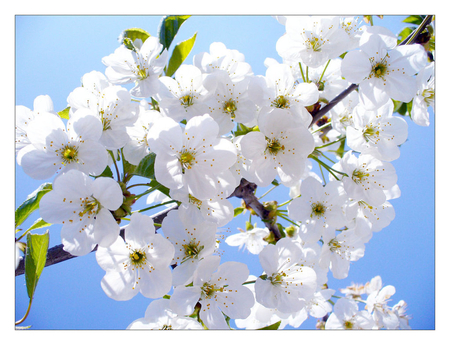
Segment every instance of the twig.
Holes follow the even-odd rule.
[[[246,205],[252,209],[265,224],[268,229],[274,234],[275,240],[279,240],[281,237],[281,235],[277,225],[269,221],[269,216],[270,210],[266,209],[263,204],[259,202],[258,198],[256,197],[254,193],[257,187],[257,185],[248,181],[244,179],[241,179],[241,183],[229,197],[235,197],[243,199]]]
[[[61,244],[53,247],[48,250],[47,254],[47,258],[45,266],[49,266],[71,259],[77,257],[63,250],[63,245]],[[155,228],[157,229],[159,228],[158,224],[160,224],[169,211],[174,209],[178,207],[178,205],[173,205],[175,206],[164,210],[151,216],[155,224]],[[22,259],[18,267],[15,271],[15,276],[24,274],[25,270],[24,263]],[[124,236],[124,229],[121,229],[120,235],[123,239]],[[97,250],[97,246],[91,251],[94,252]]]

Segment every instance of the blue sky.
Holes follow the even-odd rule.
[[[408,311],[413,317],[410,323],[414,329],[433,329],[435,325],[435,126],[433,114],[430,127],[421,127],[408,120],[409,130],[408,141],[402,145],[400,158],[393,162],[402,194],[401,198],[391,201],[397,214],[390,226],[375,234],[366,247],[365,256],[351,266],[349,278],[342,280],[329,279],[329,287],[337,290],[354,282],[364,284],[376,275],[381,275],[384,285],[393,285],[397,288],[391,306],[403,298],[408,304]],[[133,27],[145,29],[152,35],[156,35],[161,16],[150,17],[130,16],[17,16],[15,24],[15,104],[33,108],[33,99],[39,95],[49,94],[57,111],[65,109],[68,94],[79,86],[81,76],[93,70],[104,72],[105,67],[101,62],[102,57],[109,55],[118,45],[117,38],[122,30]],[[45,268],[38,285],[30,315],[24,325],[33,325],[33,329],[123,329],[132,321],[143,316],[150,300],[139,295],[127,302],[117,302],[105,296],[99,284],[105,272],[97,265],[94,253]],[[269,56],[280,61],[275,49],[276,42],[285,29],[271,16],[193,16],[184,23],[174,43],[188,38],[198,31],[196,44],[186,62],[190,64],[194,55],[208,50],[211,42],[223,42],[229,49],[236,49],[245,55],[255,74],[265,75],[264,59]],[[31,180],[16,164],[15,179],[15,207],[44,181]],[[261,274],[257,257],[224,245],[225,253],[222,260],[242,260],[248,264],[253,275]],[[24,276],[15,278],[15,320],[21,318],[28,305]],[[400,23],[403,17],[386,17],[378,24],[387,26],[396,34],[406,24]],[[236,233],[236,227],[243,227],[247,217],[240,216],[227,226],[229,234]],[[53,225],[50,229],[51,247],[60,243],[59,228]],[[264,200],[286,200],[286,195],[276,192],[268,195]],[[304,323],[303,328],[314,328],[315,318]],[[28,226],[39,216],[36,212],[29,221]],[[233,199],[233,205],[238,206],[241,200]]]

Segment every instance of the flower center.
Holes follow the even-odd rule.
[[[324,43],[322,38],[314,37],[316,36],[311,35],[311,38],[308,38],[305,42],[308,47],[315,52],[321,52],[321,48],[323,44]]]
[[[194,98],[190,95],[184,95],[186,96],[182,96],[179,100],[181,101],[181,105],[185,108],[186,108],[194,104],[193,99]]]
[[[387,68],[385,64],[381,62],[379,63],[378,63],[373,67],[372,72],[373,72],[375,77],[379,78],[383,76],[386,72]]]
[[[184,255],[185,253],[184,259],[182,263],[190,259],[197,259],[199,254],[204,249],[204,245],[199,245],[199,242],[194,242],[194,240],[192,240],[187,244],[183,244],[182,246],[184,249]]]
[[[146,69],[142,69],[140,65],[137,65],[138,70],[137,71],[137,75],[139,80],[142,80],[147,78],[147,73]]]
[[[218,291],[223,292],[224,287],[217,288],[214,284],[212,284],[204,283],[202,287],[201,288],[202,293],[201,294],[201,298],[204,299],[209,299],[213,297]]]
[[[277,155],[280,150],[284,150],[285,148],[285,146],[281,144],[280,143],[277,139],[271,139],[266,137],[267,144],[266,148],[265,152],[266,151],[271,155]]]
[[[279,273],[275,273],[270,277],[266,278],[271,282],[272,285],[280,285],[283,283],[284,277],[288,276],[285,274],[287,273],[281,272]]]
[[[374,127],[370,125],[368,126],[366,126],[363,132],[363,136],[368,143],[372,137],[376,135],[377,136],[380,134],[378,128]]]
[[[182,173],[185,174],[186,169],[191,169],[193,164],[195,163],[195,152],[191,152],[186,150],[181,152],[179,159],[182,169]]]
[[[360,169],[355,169],[352,174],[352,180],[356,183],[358,184],[363,182],[364,179],[369,176],[369,173],[364,173],[364,171]]]
[[[341,249],[341,245],[339,241],[338,240],[334,238],[335,239],[330,240],[328,244],[329,247],[331,252],[336,252],[340,250]]]
[[[425,102],[427,106],[433,105],[434,103],[434,101],[435,93],[433,89],[425,89],[422,93],[422,97],[423,97]]]
[[[311,206],[312,208],[311,219],[313,216],[319,218],[323,216],[325,214],[326,210],[326,206],[318,202],[317,203],[313,203]]]
[[[354,322],[353,324],[352,320],[346,320],[343,325],[344,327],[344,329],[353,329],[354,327]]]
[[[79,217],[84,217],[82,216],[87,215],[89,219],[91,216],[95,216],[100,210],[101,206],[99,202],[95,198],[91,196],[92,197],[86,197],[82,202],[81,206],[83,210],[78,213]]]
[[[387,55],[380,61],[375,63],[375,59],[373,57],[369,59],[371,63],[372,67],[371,73],[369,74],[369,78],[373,77],[378,78],[385,80],[384,76],[389,73],[388,68],[388,64],[386,60],[389,56]]]
[[[228,101],[223,102],[223,111],[231,116],[232,119],[235,119],[235,113],[237,110],[236,104],[234,100],[233,99],[229,99]]]
[[[285,96],[281,95],[280,94],[271,104],[272,106],[276,108],[289,108],[290,101],[289,103],[289,101]]]
[[[136,267],[138,268],[142,268],[146,263],[147,262],[146,257],[146,253],[144,252],[140,249],[136,249],[131,252],[129,256],[131,261],[131,264]]]
[[[194,205],[199,209],[200,209],[202,205],[202,201],[196,198],[190,194],[189,193],[188,199],[189,197],[189,203]]]
[[[67,145],[63,148],[62,152],[62,156],[63,164],[69,164],[73,162],[78,162],[77,155],[78,157],[78,148],[74,146],[68,145]]]

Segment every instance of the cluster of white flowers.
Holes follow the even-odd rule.
[[[218,42],[211,44],[210,51],[193,56],[193,64],[182,64],[172,78],[163,75],[169,54],[156,37],[135,41],[132,49],[122,44],[110,55],[103,58],[106,72],[93,71],[82,76],[82,85],[67,96],[69,110],[67,124],[55,113],[50,96],[38,96],[33,110],[17,106],[16,147],[17,162],[29,176],[35,179],[53,178],[53,190],[43,196],[39,208],[41,217],[48,223],[62,224],[61,236],[65,251],[77,256],[87,254],[96,248],[97,262],[106,273],[100,284],[107,295],[116,300],[129,300],[139,293],[153,300],[143,317],[133,322],[128,328],[190,329],[228,329],[232,318],[238,328],[261,328],[282,320],[281,326],[299,327],[309,316],[322,319],[323,328],[367,329],[382,328],[409,328],[404,301],[393,307],[387,307],[388,298],[396,292],[392,286],[382,287],[379,277],[362,288],[351,287],[333,306],[330,300],[335,291],[327,288],[328,274],[338,279],[347,278],[351,263],[363,257],[366,246],[373,234],[388,226],[396,214],[389,200],[401,196],[393,163],[400,155],[399,146],[407,140],[407,121],[394,114],[394,101],[413,102],[411,119],[419,125],[429,125],[428,106],[434,106],[434,64],[429,62],[424,48],[418,44],[397,46],[397,37],[385,28],[363,25],[357,17],[277,17],[287,30],[275,45],[283,63],[266,59],[266,76],[255,75],[242,54]],[[263,219],[265,226],[248,226],[246,230],[234,229],[225,241],[228,245],[244,247],[253,255],[258,255],[263,272],[251,272],[243,262],[220,262],[218,237],[220,229],[234,218],[234,208],[228,199],[240,184],[241,178],[265,188],[278,178],[291,200],[284,211],[280,204],[271,219]],[[131,208],[133,204],[128,175],[109,176],[102,174],[120,157],[136,167],[150,155],[154,155],[154,181],[168,190],[166,199],[178,203],[177,209],[170,210],[157,231],[151,217]],[[349,87],[352,82],[359,87],[318,122],[313,116],[318,109]],[[274,239],[267,224],[277,217],[290,220],[289,227],[281,229],[282,237]],[[320,177],[312,172],[312,162],[316,162],[330,174]],[[336,163],[329,166],[319,159],[329,153]],[[338,150],[344,139],[350,150],[343,154]],[[149,184],[144,194],[155,191],[155,184]],[[358,302],[366,303],[366,310],[358,311]],[[121,228],[118,224],[123,220],[130,222]]]

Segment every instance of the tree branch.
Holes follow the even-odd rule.
[[[280,239],[281,235],[277,225],[270,221],[270,217],[269,216],[270,210],[266,209],[263,204],[259,202],[254,193],[257,187],[257,185],[248,181],[244,179],[241,179],[241,183],[229,197],[235,197],[243,199],[246,205],[252,209],[265,224],[268,229],[272,232],[274,236],[276,241]]]
[[[48,250],[47,254],[47,258],[46,262],[45,267],[53,265],[73,258],[77,257],[63,250],[63,244],[60,244],[53,247]],[[178,205],[173,205],[175,206],[166,209],[156,214],[151,216],[154,222],[160,224],[169,211],[176,208]],[[15,271],[15,276],[24,274],[25,270],[24,264],[24,260],[21,260],[18,267]],[[124,235],[124,229],[120,229],[120,235],[123,239]],[[97,250],[97,246],[91,251],[94,252]],[[160,225],[155,225],[155,228],[158,229]]]

